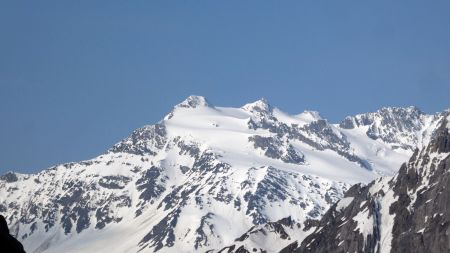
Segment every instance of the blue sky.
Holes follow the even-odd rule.
[[[445,1],[66,1],[0,1],[0,175],[9,170],[24,172],[35,172],[55,164],[91,158],[101,153],[136,128],[159,121],[176,104],[191,94],[204,95],[214,104],[224,106],[240,106],[264,96],[273,104],[290,113],[298,113],[306,109],[320,111],[323,116],[335,123],[347,115],[375,110],[382,106],[398,106],[415,105],[427,112],[441,111],[450,106],[450,2]]]

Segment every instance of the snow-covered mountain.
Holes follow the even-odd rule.
[[[282,248],[309,235],[330,206],[341,198],[354,183],[367,183],[382,175],[392,175],[413,153],[413,146],[426,144],[444,114],[427,115],[415,108],[384,108],[376,112],[349,117],[339,124],[331,124],[316,112],[306,111],[298,115],[288,115],[263,99],[237,108],[216,107],[201,96],[190,96],[171,111],[161,122],[135,130],[129,137],[119,142],[104,154],[90,160],[59,165],[33,175],[8,173],[0,177],[0,212],[7,217],[15,236],[22,241],[27,252],[219,252],[265,250],[269,252]]]
[[[399,172],[393,177],[380,178],[365,186],[357,184],[352,187],[345,193],[345,197],[331,207],[320,221],[316,225],[314,232],[304,239],[302,238],[286,247],[282,252],[426,252],[450,252],[450,188],[450,116],[446,116],[440,120],[438,125],[426,146],[416,149],[409,161],[401,166]]]

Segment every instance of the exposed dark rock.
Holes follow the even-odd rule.
[[[197,250],[199,247],[208,245],[208,236],[206,232],[205,231],[206,229],[209,233],[208,234],[214,235],[214,226],[209,220],[215,215],[212,213],[207,213],[206,215],[201,218],[200,226],[196,229],[196,237],[194,247]]]
[[[349,201],[343,207],[339,202],[331,207],[322,218],[314,232],[297,245],[293,244],[282,250],[282,252],[377,252],[388,243],[381,238],[381,232],[393,234],[390,244],[390,252],[450,252],[450,200],[450,154],[450,136],[447,121],[443,120],[427,147],[415,151],[409,162],[402,165],[397,176],[393,177],[390,181],[376,180],[367,186],[355,185],[347,191],[342,201]],[[382,223],[382,208],[389,210],[389,215],[393,217],[393,223],[392,227]],[[360,226],[361,219],[366,220],[365,231],[361,231]],[[385,199],[388,191],[396,200]]]
[[[177,144],[177,145],[180,149],[179,155],[188,155],[195,158],[198,158],[200,154],[200,150],[199,147],[195,144],[187,144],[187,143],[183,141],[179,141]]]
[[[255,148],[259,148],[265,151],[265,156],[275,159],[279,159],[287,163],[301,164],[305,162],[304,156],[291,145],[289,144],[284,144],[282,141],[275,137],[265,137],[257,135],[249,136],[249,141],[253,143]]]
[[[253,237],[254,240],[264,240],[269,234],[273,236],[277,236],[281,242],[287,240],[291,240],[291,236],[287,233],[287,229],[294,229],[292,228],[300,229],[301,225],[293,220],[289,217],[286,217],[277,221],[271,222],[261,225],[256,225],[251,228],[245,233],[235,240],[236,244],[230,245],[221,249],[221,250],[217,252],[228,252],[232,253],[241,252],[268,252],[263,248],[256,248],[246,246],[246,241]]]
[[[147,126],[134,131],[131,136],[114,145],[110,152],[117,153],[121,152],[125,153],[129,153],[139,155],[155,155],[157,151],[163,148],[167,140],[166,137],[166,129],[164,124],[157,124],[155,125]]]
[[[291,253],[295,251],[298,247],[298,242],[296,241],[283,248],[284,249],[280,249],[282,250],[278,253]]]
[[[400,108],[398,107],[384,107],[376,112],[357,115],[353,117],[347,117],[340,123],[340,127],[346,129],[350,129],[361,126],[369,126],[369,127],[366,133],[369,138],[376,139],[381,139],[387,143],[400,144],[399,147],[414,150],[417,140],[415,133],[421,129],[424,124],[421,117],[425,114],[415,107]],[[401,138],[409,140],[407,142],[402,141]]]
[[[2,252],[9,253],[25,253],[24,249],[21,243],[15,238],[11,235],[8,227],[6,219],[1,215],[0,216],[0,248]]]
[[[309,251],[314,246],[317,251],[332,252],[336,249],[342,251],[377,252],[382,232],[380,220],[382,207],[381,200],[388,189],[394,193],[395,198],[388,206],[394,217],[392,249],[398,252],[419,252],[425,250],[446,252],[448,243],[448,210],[448,162],[442,162],[444,158],[433,154],[450,152],[448,132],[436,132],[433,136],[434,144],[424,151],[417,150],[410,162],[401,167],[398,177],[381,190],[375,192],[369,191],[373,185],[354,187],[345,195],[354,199],[343,208],[332,207],[325,217],[328,222],[316,220],[324,214],[326,205],[330,205],[340,198],[345,187],[337,183],[298,173],[290,169],[267,167],[252,168],[245,174],[235,170],[226,162],[229,157],[226,150],[204,150],[208,146],[180,136],[168,138],[165,125],[161,123],[136,130],[133,134],[116,145],[106,154],[96,159],[56,166],[36,175],[22,175],[11,173],[0,177],[0,184],[6,196],[14,196],[23,190],[29,195],[16,200],[10,197],[0,200],[0,212],[7,212],[9,222],[14,225],[11,230],[14,237],[28,239],[37,233],[62,231],[71,236],[93,229],[103,229],[112,223],[122,221],[120,215],[132,210],[143,219],[153,219],[139,245],[141,252],[168,250],[179,240],[190,238],[191,247],[199,251],[224,240],[215,224],[222,216],[209,212],[219,204],[227,205],[228,210],[249,216],[254,226],[235,241],[236,245],[223,248],[220,252],[267,252],[262,248],[245,243],[258,236],[277,235],[284,245],[293,241],[290,232],[293,228],[312,233],[306,240],[311,245],[295,242],[284,249],[290,251],[305,249]],[[306,144],[317,150],[331,150],[341,156],[370,170],[371,163],[354,154],[347,137],[335,126],[322,119],[318,118],[306,124],[289,124],[279,121],[273,114],[274,110],[266,101],[262,101],[246,108],[251,114],[247,122],[250,129],[257,129],[248,140],[266,156],[286,163],[303,164],[308,161],[298,148]],[[342,124],[349,128],[354,124],[365,124],[368,128],[367,136],[392,143],[392,147],[404,148],[404,143],[398,143],[398,136],[412,137],[401,133],[417,132],[420,128],[413,119],[408,124],[408,114],[399,117],[387,115],[380,128],[373,127],[374,119],[351,120]],[[296,205],[301,213],[299,217],[307,219],[302,225],[288,218],[273,222],[273,208],[284,208],[286,204]],[[182,235],[176,226],[181,214],[188,208],[194,208],[204,216]],[[188,110],[199,107],[208,106],[205,110],[215,109],[209,104],[197,98],[193,98],[177,106]],[[367,231],[361,231],[357,221],[352,219],[358,215],[374,223]],[[123,172],[125,176],[103,174]],[[394,128],[401,132],[388,132],[387,128]],[[97,174],[96,164],[104,171]],[[35,252],[46,250],[45,245]],[[218,127],[218,121],[209,124]],[[135,190],[129,182],[135,182]],[[22,188],[22,181],[28,185]],[[264,136],[255,135],[264,132]],[[175,180],[169,182],[169,176]]]
[[[174,229],[176,226],[180,213],[180,209],[176,209],[172,211],[166,216],[156,225],[152,228],[150,232],[140,241],[141,250],[147,247],[154,247],[154,252],[158,251],[164,247],[171,247],[174,245],[175,237]]]
[[[269,202],[273,202],[278,200],[282,201],[286,199],[289,195],[286,188],[287,184],[285,177],[276,176],[287,172],[284,172],[270,166],[267,170],[266,177],[258,183],[256,191],[253,193],[248,192],[244,195],[244,199],[247,203],[248,201],[246,214],[250,215],[253,219],[253,223],[256,225],[265,223],[269,221],[265,215],[262,211]]]
[[[7,172],[7,173],[1,176],[0,175],[0,180],[3,180],[7,182],[8,183],[10,183],[18,181],[18,178],[16,174],[12,172]]]
[[[329,149],[336,152],[350,161],[358,163],[361,167],[372,170],[370,163],[352,153],[349,143],[345,135],[336,133],[328,122],[322,118],[300,127],[294,124],[290,126],[278,121],[272,116],[271,111],[258,112],[261,120],[256,123],[252,118],[248,123],[250,128],[255,129],[260,128],[267,129],[276,135],[272,137],[264,137],[256,135],[249,137],[249,141],[254,143],[255,148],[259,148],[264,150],[267,157],[282,160],[289,163],[304,163],[305,159],[303,155],[294,149],[293,146],[282,141],[283,137],[292,140],[297,140],[307,144],[316,149],[321,150]],[[317,143],[317,139],[323,140]],[[316,137],[314,139],[310,137]]]
[[[123,189],[126,185],[131,179],[127,177],[123,176],[105,176],[100,179],[98,183],[99,183],[99,185],[105,188],[112,189]]]
[[[300,164],[304,163],[305,162],[304,155],[297,151],[292,145],[288,145],[286,152],[281,158],[281,160],[287,163]]]
[[[143,200],[138,203],[139,208],[136,212],[136,216],[138,216],[142,213],[142,209],[147,202],[154,203],[154,200],[158,198],[165,190],[165,184],[167,177],[162,175],[163,169],[155,166],[151,167],[143,172],[141,177],[136,181],[136,187],[140,192],[139,199]]]
[[[106,207],[98,208],[96,212],[97,223],[95,227],[97,229],[101,229],[105,227],[106,225],[107,224],[113,221],[113,218],[108,215],[108,209],[109,209],[106,205]]]
[[[180,169],[183,174],[185,174],[191,169],[189,167],[185,166],[180,166]]]
[[[249,141],[254,143],[254,147],[256,148],[260,148],[264,150],[265,150],[265,155],[268,157],[272,158],[277,159],[281,158],[282,153],[279,149],[279,146],[281,146],[281,142],[278,140],[274,138],[270,137],[264,137],[256,135],[254,136],[249,137]]]
[[[287,217],[275,222],[269,222],[265,224],[265,225],[261,227],[257,226],[254,226],[247,232],[240,237],[235,240],[236,241],[240,241],[242,242],[246,240],[251,234],[260,233],[265,234],[269,232],[272,232],[277,234],[282,240],[290,239],[289,235],[285,232],[285,227],[289,227],[291,228],[293,227],[295,223],[291,218],[292,217]]]

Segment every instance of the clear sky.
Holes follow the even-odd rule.
[[[88,159],[100,154],[136,128],[159,121],[178,103],[191,94],[204,95],[215,105],[236,107],[263,97],[267,98],[270,103],[290,113],[299,113],[306,109],[318,111],[332,122],[336,122],[347,115],[375,110],[382,106],[398,106],[415,105],[427,112],[441,111],[450,106],[450,1],[442,1],[189,1],[17,1],[0,1],[0,175],[9,170],[24,172],[35,172],[58,163]]]

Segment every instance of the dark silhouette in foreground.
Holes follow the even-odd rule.
[[[9,253],[25,253],[25,252],[22,245],[19,241],[9,234],[9,231],[6,220],[1,214],[0,217],[0,252]]]

